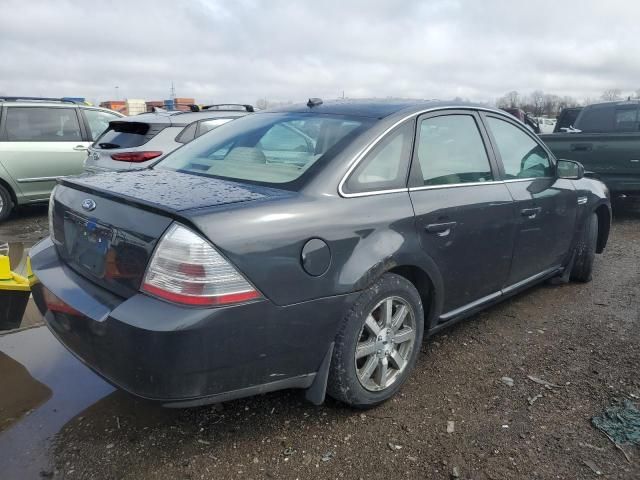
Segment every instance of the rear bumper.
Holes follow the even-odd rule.
[[[320,299],[280,308],[267,300],[222,308],[200,309],[177,306],[142,294],[125,299],[116,296],[84,279],[61,262],[51,241],[47,238],[31,250],[33,270],[40,282],[33,288],[33,296],[51,331],[78,358],[112,384],[138,396],[177,406],[187,406],[226,400],[284,388],[309,388],[336,334],[340,319],[354,299],[355,294]],[[64,302],[63,308],[53,302],[50,292]]]

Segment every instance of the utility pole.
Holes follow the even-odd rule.
[[[174,101],[175,104],[175,99],[176,97],[174,83],[172,80],[171,84],[170,95],[170,99]]]

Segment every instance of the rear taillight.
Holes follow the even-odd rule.
[[[260,294],[210,243],[184,226],[173,224],[162,237],[151,259],[142,284],[142,291],[172,302],[190,305],[210,306],[237,303],[259,298]]]
[[[144,162],[161,156],[164,153],[160,151],[140,151],[138,152],[129,152],[113,154],[111,156],[112,159],[117,161],[132,162]]]

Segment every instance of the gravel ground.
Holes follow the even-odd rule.
[[[119,391],[109,395],[74,418],[57,434],[52,451],[54,470],[41,475],[69,479],[228,479],[309,479],[313,478],[346,479],[408,478],[413,479],[585,479],[598,477],[594,469],[611,479],[640,479],[640,447],[625,446],[618,450],[610,440],[592,427],[589,419],[619,399],[640,397],[640,348],[640,208],[628,208],[617,212],[607,252],[596,260],[594,281],[588,284],[542,285],[507,301],[425,341],[413,377],[396,398],[375,409],[364,412],[351,410],[329,399],[321,408],[305,403],[299,391],[281,392],[222,405],[183,410],[169,410],[138,401]],[[37,214],[20,224],[22,234],[35,222],[34,233],[47,225]],[[528,377],[554,383],[555,387],[546,387]],[[0,228],[0,240],[7,234],[8,226]]]

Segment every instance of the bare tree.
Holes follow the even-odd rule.
[[[603,92],[602,97],[601,95],[602,100],[608,101],[612,101],[619,100],[621,97],[621,90],[617,88],[611,88],[613,89],[608,89]]]
[[[269,101],[265,98],[261,98],[257,100],[256,99],[255,105],[258,109],[263,110],[268,108],[269,106]]]
[[[498,98],[496,102],[497,106],[501,108],[515,108],[520,106],[520,97],[517,91],[510,91],[502,97]]]
[[[543,98],[543,111],[545,115],[552,117],[557,115],[559,111],[560,103],[560,99],[557,95],[549,94],[545,94]]]
[[[579,102],[574,97],[568,96],[563,96],[563,97],[559,99],[558,108],[560,110],[564,108],[575,107],[579,105]]]
[[[531,104],[531,108],[535,116],[542,116],[544,109],[544,93],[540,90],[536,90],[532,92],[530,98]]]
[[[520,104],[520,100],[519,93],[516,91],[511,91],[506,94],[506,98],[509,106],[511,108],[515,108],[519,106]]]

